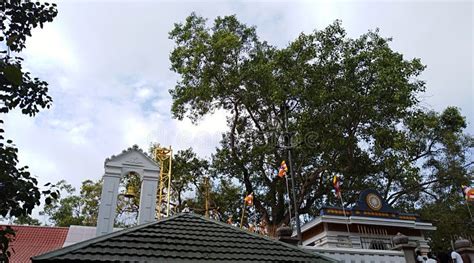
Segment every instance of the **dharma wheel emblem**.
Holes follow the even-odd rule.
[[[369,193],[366,197],[366,202],[367,204],[372,210],[377,211],[381,209],[382,207],[382,201],[380,197],[379,196],[372,193]]]

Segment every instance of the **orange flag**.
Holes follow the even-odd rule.
[[[244,198],[245,203],[250,206],[254,205],[253,204],[253,193],[252,193],[248,195]]]
[[[335,193],[337,197],[340,197],[341,193],[340,185],[340,181],[339,177],[335,175],[333,178],[333,186],[335,190]]]
[[[285,176],[288,170],[287,166],[285,161],[283,160],[281,163],[280,168],[279,166],[279,171],[278,176],[282,178]]]

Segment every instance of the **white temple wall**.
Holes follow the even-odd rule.
[[[403,252],[399,251],[380,250],[358,249],[344,248],[310,247],[304,247],[305,250],[309,251],[313,251],[328,257],[338,260],[342,263],[405,263],[406,261]]]

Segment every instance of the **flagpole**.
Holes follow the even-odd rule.
[[[291,217],[291,209],[292,211],[291,204],[291,200],[289,186],[288,182],[288,178],[289,177],[285,176],[286,185],[288,198],[289,202],[289,221],[291,226],[292,215]]]
[[[245,213],[246,208],[245,210],[246,206],[246,201],[244,200],[243,210],[242,215],[240,226],[241,230],[243,226],[243,222]]]
[[[298,245],[302,245],[302,238],[299,214],[296,197],[295,182],[294,178],[293,165],[291,155],[291,138],[289,134],[288,127],[287,106],[285,101],[284,107],[285,127],[285,132],[287,137],[287,141],[288,145],[285,145],[287,149],[288,153],[288,159],[290,168],[290,172],[292,187],[292,191],[294,207],[296,226],[298,241]]]
[[[346,216],[346,213],[343,200],[342,198],[342,194],[339,190],[339,197],[341,202],[342,208],[346,223],[346,226],[348,234],[348,238],[351,245],[352,247],[352,243],[350,237],[349,220]]]

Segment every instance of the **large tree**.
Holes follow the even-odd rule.
[[[23,114],[34,116],[42,108],[49,108],[52,101],[48,93],[48,84],[32,75],[23,69],[22,64],[23,59],[18,55],[25,47],[26,38],[30,36],[33,28],[42,27],[44,23],[52,22],[57,13],[56,5],[52,4],[17,0],[0,2],[0,112],[0,124],[4,124],[4,115],[14,109],[20,109]],[[39,205],[41,193],[37,185],[37,181],[28,171],[28,166],[18,167],[18,150],[11,140],[5,140],[4,130],[0,128],[0,216],[5,217],[9,216],[24,217],[29,215],[34,207]],[[11,229],[0,230],[0,259],[8,261],[9,252],[8,246]],[[50,203],[52,197],[56,197],[58,193],[47,190],[42,193],[49,195],[54,193],[45,200]]]
[[[40,214],[48,216],[50,221],[56,226],[66,227],[72,225],[76,225],[95,226],[97,223],[98,210],[102,187],[102,180],[97,181],[87,180],[83,181],[78,196],[76,193],[76,189],[64,180],[60,180],[55,186],[60,190],[60,195],[58,199],[52,200],[51,204],[46,204]]]
[[[172,162],[172,186],[175,200],[179,211],[183,210],[185,198],[184,194],[190,191],[195,191],[199,194],[203,191],[202,186],[205,177],[209,175],[208,171],[209,167],[209,162],[206,160],[198,158],[191,148],[188,149],[177,151]]]
[[[26,37],[31,36],[31,30],[38,26],[43,27],[44,23],[51,22],[57,14],[56,4],[53,5],[22,1],[1,1],[0,6],[0,28],[1,32],[0,39],[1,44],[0,55],[0,111],[2,115],[7,113],[16,108],[20,109],[23,114],[34,116],[42,108],[49,108],[52,102],[51,97],[47,95],[48,87],[46,82],[42,81],[23,70],[22,65],[23,59],[17,54],[25,48]],[[40,194],[37,185],[37,180],[31,176],[26,167],[17,167],[18,161],[18,150],[10,139],[5,141],[3,134],[4,130],[0,129],[0,179],[1,184],[0,199],[0,216],[24,216],[31,214],[33,207],[39,204]],[[3,123],[4,116],[0,116],[0,123]]]
[[[407,59],[401,54],[391,49],[389,45],[391,39],[382,37],[376,29],[353,39],[348,37],[338,20],[324,29],[300,35],[285,47],[279,48],[259,39],[255,28],[239,22],[235,16],[217,17],[211,25],[203,18],[193,13],[182,23],[177,23],[169,36],[176,44],[170,56],[171,69],[179,74],[179,82],[170,92],[173,98],[172,115],[180,120],[188,116],[195,124],[204,116],[219,110],[226,110],[228,127],[214,157],[213,166],[222,177],[242,184],[246,192],[255,194],[254,202],[260,217],[272,228],[289,222],[288,201],[285,197],[285,181],[275,176],[280,162],[287,159],[286,146],[291,145],[296,188],[296,201],[299,213],[305,215],[315,215],[323,204],[334,204],[329,177],[338,174],[344,178],[344,194],[348,204],[354,203],[358,193],[365,188],[376,188],[390,204],[414,210],[419,201],[428,202],[436,199],[439,192],[452,191],[468,178],[467,169],[472,164],[466,155],[473,146],[472,138],[462,133],[467,124],[458,109],[451,107],[440,113],[420,107],[419,94],[425,90],[425,83],[418,78],[425,67],[418,59]],[[291,133],[284,133],[286,126]]]
[[[83,200],[80,196],[73,195],[76,190],[72,185],[68,184],[65,180],[61,180],[56,184],[60,191],[60,195],[58,199],[54,200],[49,204],[45,204],[43,211],[40,212],[40,215],[48,215],[50,220],[53,222],[55,226],[66,227],[72,225],[81,225],[84,220],[84,216],[82,216],[81,211],[82,204]]]

